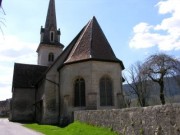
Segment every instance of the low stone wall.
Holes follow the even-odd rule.
[[[119,134],[126,135],[180,135],[180,104],[167,104],[169,105],[160,106],[162,105],[157,106],[153,106],[141,108],[116,109],[110,110],[98,110],[82,111],[78,111],[74,113],[74,119],[79,121],[98,126],[101,126],[106,127],[118,132]]]
[[[10,108],[10,99],[6,99],[8,100],[0,101],[0,118],[3,117],[8,117]]]

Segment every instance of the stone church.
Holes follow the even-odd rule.
[[[50,0],[46,19],[45,26],[40,28],[40,37],[41,37],[39,46],[37,47],[38,61],[37,65],[14,63],[14,70],[12,88],[12,98],[10,106],[10,113],[9,120],[13,121],[34,122],[45,124],[62,124],[64,121],[69,122],[73,121],[73,115],[74,111],[83,110],[112,109],[121,108],[122,102],[122,71],[124,68],[123,62],[116,57],[109,43],[95,17],[92,18],[82,29],[64,50],[64,45],[60,41],[61,34],[60,29],[57,29],[55,6],[55,0]]]

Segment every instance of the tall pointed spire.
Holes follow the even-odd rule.
[[[55,0],[50,0],[49,3],[49,5],[47,14],[46,19],[45,25],[44,29],[42,26],[41,29],[40,33],[41,35],[41,43],[46,44],[53,45],[61,45],[59,46],[63,48],[63,46],[62,44],[60,44],[60,37],[61,33],[59,28],[57,31],[56,15],[55,6]]]
[[[50,0],[49,3],[49,5],[46,19],[45,28],[49,29],[47,28],[51,29],[49,28],[54,27],[54,29],[57,29],[56,18],[55,5],[55,1],[54,0]]]

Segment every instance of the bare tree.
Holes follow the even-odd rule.
[[[3,26],[6,26],[5,23],[4,23],[5,19],[0,17],[0,30],[4,36],[4,34],[1,26],[3,25]],[[1,25],[1,24],[3,24]]]
[[[139,62],[135,63],[137,64],[132,65],[130,69],[128,71],[128,75],[129,73],[128,79],[125,75],[124,77],[126,81],[130,87],[130,90],[129,88],[128,93],[130,93],[137,96],[138,103],[143,107],[147,105],[147,100],[149,96],[149,90],[147,89],[148,85],[148,81],[146,77],[147,76],[143,76],[145,75],[141,73],[142,68],[142,64]]]
[[[179,61],[171,56],[168,55],[163,53],[158,53],[160,54],[155,54],[148,57],[146,61],[145,61],[143,65],[142,74],[146,75],[153,81],[159,84],[160,88],[160,98],[161,102],[164,106],[165,102],[164,89],[164,78],[167,77],[171,77],[177,75],[179,71]]]
[[[1,26],[3,25],[6,26],[4,22],[6,20],[4,18],[0,17],[0,30],[2,33],[3,35],[3,31]],[[3,10],[2,4],[2,0],[0,0],[0,10],[2,10],[3,14],[5,15],[4,8]],[[0,13],[1,13],[2,12],[0,12]]]
[[[125,99],[124,103],[125,101],[125,106],[129,108],[131,105],[131,101],[132,103],[131,98],[127,97],[125,97],[124,101]]]

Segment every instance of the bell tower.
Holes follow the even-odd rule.
[[[44,29],[41,25],[40,34],[40,43],[37,49],[38,57],[38,65],[49,66],[53,63],[58,56],[62,53],[64,46],[64,45],[60,43],[60,36],[61,34],[60,29],[57,29],[56,18],[55,4],[55,0],[50,0],[46,19],[45,25]]]

